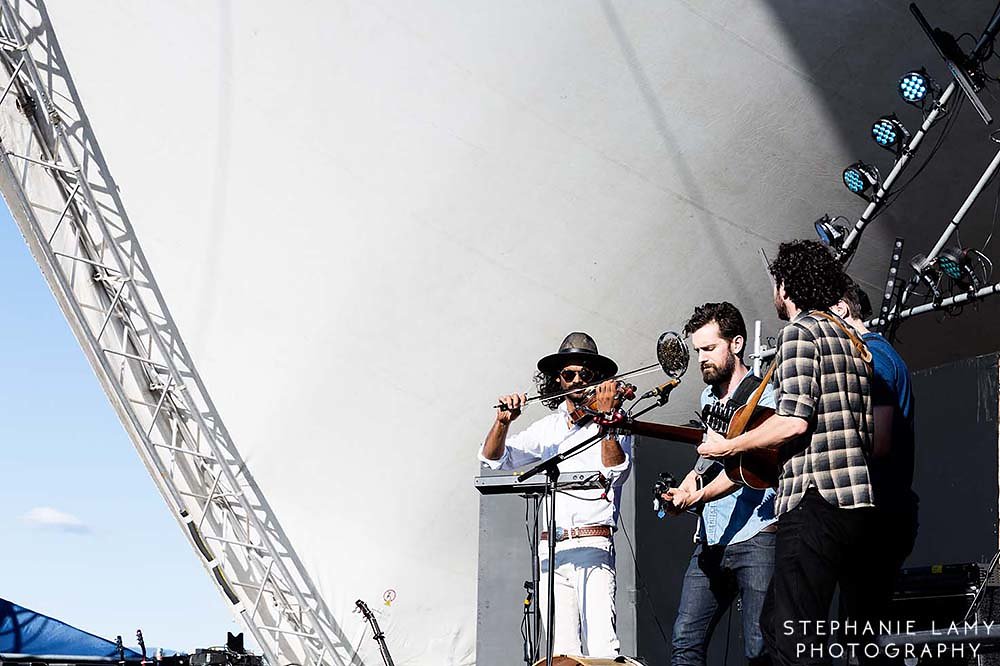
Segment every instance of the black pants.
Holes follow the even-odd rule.
[[[839,618],[870,622],[877,627],[879,622],[889,619],[889,605],[899,572],[914,546],[918,526],[917,507],[915,503],[876,511],[869,544],[866,550],[869,564],[858,569],[859,585],[846,593],[841,590]],[[861,664],[886,664],[893,663],[880,651],[872,651],[873,659],[859,654]],[[854,640],[859,637],[846,635],[847,639]],[[866,642],[863,635],[860,642]],[[856,616],[850,619],[852,613]]]
[[[875,525],[875,514],[872,508],[840,509],[826,502],[814,489],[810,489],[798,506],[782,515],[779,520],[775,551],[775,571],[765,600],[761,618],[761,627],[765,642],[775,665],[831,664],[832,660],[826,645],[830,634],[828,619],[835,588],[839,583],[849,618],[862,618],[869,615],[867,586],[870,582],[871,539]]]

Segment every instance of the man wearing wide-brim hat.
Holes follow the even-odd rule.
[[[615,627],[615,562],[612,535],[617,526],[621,488],[631,467],[632,436],[610,434],[579,454],[560,463],[560,472],[601,471],[611,484],[605,499],[603,490],[581,490],[559,495],[556,505],[555,603],[554,654],[570,654],[612,658],[620,652]],[[587,333],[573,332],[566,337],[556,353],[545,356],[538,362],[535,380],[541,396],[555,396],[541,401],[554,412],[536,421],[520,433],[508,437],[509,424],[519,417],[527,397],[523,394],[502,395],[495,419],[478,456],[491,469],[518,469],[548,458],[600,433],[600,427],[591,420],[575,422],[570,416],[579,403],[592,396],[582,389],[561,397],[557,395],[606,380],[617,372],[617,363],[599,353],[595,341]],[[616,381],[610,380],[596,385],[596,412],[612,412],[620,406]],[[543,618],[547,618],[547,585],[543,583],[538,593]],[[548,549],[539,547],[542,576],[548,576]],[[541,541],[545,543],[549,534],[543,531]]]

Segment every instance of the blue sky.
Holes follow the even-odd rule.
[[[0,529],[3,535],[1,597],[113,640],[117,633],[133,645],[135,628],[141,628],[148,644],[183,650],[222,644],[228,631],[242,631],[196,558],[147,473],[70,330],[5,205],[0,205],[0,432]]]

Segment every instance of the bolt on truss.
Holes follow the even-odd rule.
[[[0,189],[54,295],[153,480],[219,590],[274,666],[293,663],[307,666],[361,664],[360,659],[325,604],[232,441],[178,333],[127,216],[117,188],[93,134],[41,0],[0,0],[0,62],[8,79],[0,96]]]

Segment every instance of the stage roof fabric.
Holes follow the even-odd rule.
[[[477,528],[476,451],[490,425],[497,394],[531,390],[534,364],[572,330],[588,331],[623,370],[651,363],[659,333],[680,328],[696,304],[730,299],[772,337],[779,329],[758,248],[773,253],[780,240],[814,236],[812,222],[827,212],[855,221],[865,205],[841,185],[841,169],[860,158],[889,169],[892,157],[867,138],[873,119],[893,110],[914,130],[921,115],[895,95],[896,76],[922,64],[943,81],[945,69],[902,3],[698,0],[670,2],[441,0],[257,3],[188,1],[164,3],[52,0],[47,5],[72,76],[163,294],[233,439],[364,664],[382,663],[362,617],[351,612],[358,597],[376,609],[397,665],[469,665],[475,662]],[[929,248],[996,150],[976,116],[963,112],[921,178],[867,232],[850,271],[875,296],[883,286],[893,237],[906,235],[906,257]],[[990,344],[996,310],[991,304],[927,335],[910,333],[912,358],[937,360]],[[925,14],[958,32],[981,30],[993,3],[926,1]],[[702,385],[693,371],[657,419],[686,423]],[[992,194],[975,206],[962,240],[982,243],[993,208]],[[477,603],[520,604],[519,589],[504,597]],[[546,414],[536,406],[513,429]],[[503,627],[519,654],[517,627]],[[923,342],[944,332],[950,345]],[[923,147],[928,155],[944,123]]]
[[[66,623],[0,598],[0,658],[8,660],[57,660],[71,663],[80,661],[109,662],[119,662],[119,655],[115,643],[76,628]],[[124,654],[127,661],[141,661],[141,654],[125,648]]]

